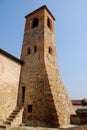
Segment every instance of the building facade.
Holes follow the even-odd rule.
[[[10,114],[15,108],[17,104],[18,95],[18,91],[20,78],[20,74],[22,62],[15,57],[0,49],[0,123],[6,120]]]

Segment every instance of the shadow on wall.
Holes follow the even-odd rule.
[[[44,89],[45,87],[44,91],[45,91],[44,97],[45,95],[45,122],[48,124],[50,124],[50,127],[57,128],[59,127],[59,123],[58,116],[56,110],[54,101],[50,86],[47,74],[45,78],[46,79],[45,82],[44,87],[45,85]]]

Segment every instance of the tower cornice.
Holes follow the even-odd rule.
[[[49,9],[48,9],[46,5],[44,5],[34,11],[25,16],[25,18],[26,18],[31,15],[42,9],[46,9],[52,17],[55,21],[55,19],[54,16],[52,14]]]

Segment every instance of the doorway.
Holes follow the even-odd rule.
[[[23,85],[22,90],[22,104],[24,104],[25,94],[25,87]]]

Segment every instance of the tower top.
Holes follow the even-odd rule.
[[[49,10],[46,5],[43,5],[43,6],[39,8],[27,15],[24,17],[26,18],[34,13],[35,13],[40,10],[42,9],[46,9],[52,17],[55,21],[55,19],[54,16],[52,14]]]

